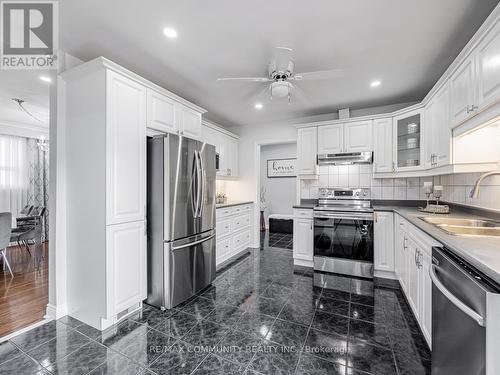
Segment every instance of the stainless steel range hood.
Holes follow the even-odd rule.
[[[318,155],[318,165],[341,165],[364,164],[371,164],[373,160],[373,152],[358,152],[356,153],[348,153],[328,154],[324,154]]]

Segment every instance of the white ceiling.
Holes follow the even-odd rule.
[[[24,70],[0,70],[0,123],[16,125],[28,125],[47,129],[49,124],[49,84],[40,80],[40,75],[47,75],[47,72],[42,71]],[[17,98],[25,101],[23,105],[27,111],[37,118],[37,120],[24,112],[12,98]]]
[[[252,1],[234,0],[148,0],[65,0],[60,2],[61,22],[61,49],[85,61],[103,55],[207,109],[207,118],[228,126],[278,121],[332,112],[343,107],[359,108],[421,100],[497,4],[499,0],[318,0],[314,1],[256,0]],[[273,46],[286,46],[294,48],[296,72],[344,68],[348,74],[340,80],[299,82],[306,98],[288,104],[286,100],[272,100],[256,96],[264,87],[262,83],[243,83],[215,82],[219,76],[266,76],[266,66],[273,54]],[[168,40],[161,32],[168,25],[178,30],[178,39]],[[377,89],[369,88],[369,82],[379,78],[383,84]],[[263,101],[264,109],[258,112],[254,109],[255,101]]]

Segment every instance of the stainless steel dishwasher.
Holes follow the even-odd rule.
[[[432,375],[479,375],[500,374],[500,370],[494,362],[487,364],[487,346],[494,342],[487,343],[487,334],[486,325],[492,321],[487,319],[487,313],[494,311],[488,308],[488,302],[497,304],[500,289],[499,285],[490,280],[447,250],[434,247],[431,267],[429,271],[432,282]],[[491,372],[491,368],[495,368],[495,372]]]

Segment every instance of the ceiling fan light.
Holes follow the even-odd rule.
[[[271,92],[273,97],[283,98],[288,96],[290,92],[290,86],[289,82],[283,81],[277,81],[272,83],[271,88]]]

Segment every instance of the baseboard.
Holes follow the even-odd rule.
[[[46,313],[44,317],[46,319],[54,319],[56,320],[67,315],[68,314],[67,309],[67,305],[65,304],[55,306],[51,304],[47,304],[46,311]]]
[[[313,261],[304,260],[300,259],[294,258],[294,265],[297,266],[301,266],[311,268],[313,268]]]

